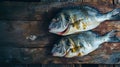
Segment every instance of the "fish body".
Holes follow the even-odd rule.
[[[70,58],[73,57],[78,56],[82,56],[86,55],[95,50],[103,43],[106,42],[120,42],[120,38],[119,38],[115,36],[115,32],[114,30],[102,36],[95,33],[91,31],[89,31],[81,32],[81,33],[68,36],[64,37],[56,44],[54,46],[52,50],[52,52],[53,56],[64,57]]]
[[[99,24],[100,26],[100,23],[106,20],[120,20],[120,15],[119,17],[120,9],[118,8],[117,8],[109,12],[102,14],[104,13],[101,13],[96,9],[92,7],[88,6],[81,6],[79,7],[75,7],[71,8],[61,9],[61,10],[52,20],[49,26],[49,32],[56,34],[65,36],[66,35],[77,33],[83,31],[85,31],[90,30],[96,28]]]

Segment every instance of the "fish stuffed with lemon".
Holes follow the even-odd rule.
[[[67,35],[76,33],[84,31],[91,30],[95,28],[103,22],[107,20],[120,20],[120,15],[119,17],[120,13],[120,8],[113,9],[112,11],[106,13],[102,13],[95,8],[90,6],[78,6],[74,7],[64,8],[59,11],[53,19],[52,17],[52,19],[49,26],[49,32],[60,35],[64,36]]]
[[[98,35],[98,34],[91,31],[88,31],[82,32],[78,34],[71,35],[63,37],[59,42],[55,44],[52,50],[52,55],[54,56],[61,57],[65,57],[70,58],[78,56],[83,56],[88,54],[97,49],[102,43],[107,42],[120,42],[120,37],[115,36],[115,35],[117,31],[113,30],[103,35]]]

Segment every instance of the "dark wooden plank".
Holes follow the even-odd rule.
[[[103,4],[105,1],[105,5],[104,6],[108,5],[108,6],[111,5],[112,5],[112,0],[108,1],[100,0],[100,4],[99,3],[99,1],[89,0],[84,0],[84,1],[68,2],[63,2],[65,1],[61,2],[49,2],[51,3],[47,2],[8,2],[10,1],[6,2],[2,2],[1,1],[0,6],[1,4],[0,9],[3,9],[0,11],[1,17],[0,15],[0,20],[43,20],[43,18],[48,20],[52,18],[56,12],[58,12],[59,9],[63,7],[72,6],[88,4],[92,5],[96,7],[96,6],[98,7],[101,6],[102,6],[100,9],[104,9],[105,8],[101,8],[103,7],[101,4],[100,6],[101,2]],[[98,4],[100,5],[98,6],[98,5]],[[113,6],[109,6],[111,7]]]
[[[46,19],[47,19],[51,18],[49,14],[55,13],[56,10],[57,12],[57,8],[55,7],[63,7],[60,5],[64,5],[66,3],[45,3],[37,2],[39,3],[33,2],[34,3],[24,2],[3,2],[1,3],[0,4],[1,4],[0,9],[2,9],[0,12],[0,14],[3,16],[0,16],[0,20],[34,20],[32,21],[37,20],[41,20],[44,15],[45,20]],[[54,12],[51,12],[51,9],[53,9],[54,7],[54,10],[52,10]]]
[[[75,64],[75,67],[82,67],[82,64]]]
[[[69,59],[71,58],[67,59],[68,58],[62,58],[54,57],[51,55],[51,51],[50,47],[46,48],[22,48],[8,47],[0,47],[0,63],[26,63],[24,64],[33,63],[41,63],[45,64],[52,63],[61,63],[65,64],[65,63],[69,64],[72,63],[70,64],[75,63],[77,62],[75,61],[79,61],[77,59],[73,58]],[[71,66],[71,67],[74,65],[64,65],[67,66]]]
[[[25,64],[0,64],[1,67],[27,67],[27,65]]]
[[[42,64],[28,64],[27,67],[42,67]]]
[[[115,67],[120,67],[120,64],[116,64]]]
[[[98,64],[82,64],[82,66],[80,67],[98,67]]]
[[[27,67],[27,65],[25,64],[13,64],[9,65],[9,63],[7,67],[9,66],[12,67]]]
[[[99,66],[97,67],[114,67],[114,64],[99,64]],[[116,65],[115,64],[115,66],[116,66]]]
[[[74,64],[42,64],[42,67],[74,67]]]
[[[104,67],[115,67],[113,66],[115,65],[111,64],[106,65],[108,64],[104,65]]]
[[[0,21],[0,32],[1,30],[0,37],[0,41],[1,45],[0,43],[1,46],[5,46],[5,44],[7,44],[11,46],[13,46],[9,44],[13,44],[14,47],[15,45],[21,47],[37,47],[52,46],[49,44],[52,44],[56,41],[53,41],[57,39],[55,38],[59,38],[59,37],[48,32],[48,24],[50,23],[45,23],[38,21]],[[30,37],[32,35],[36,36],[36,39],[34,40],[29,39],[28,37]]]
[[[47,53],[46,52],[43,48],[22,48],[8,47],[0,47],[0,62],[3,63],[3,62],[10,63],[33,63],[35,60],[35,58],[37,62],[38,60],[39,58],[39,63],[44,62],[46,58],[45,57]]]
[[[99,66],[97,67],[106,67],[106,65],[104,64],[99,64]]]
[[[106,65],[106,67],[114,67],[114,65],[110,64],[111,65]]]

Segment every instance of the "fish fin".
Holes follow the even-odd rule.
[[[115,35],[118,31],[119,33],[120,31],[114,30],[111,31],[106,34],[109,38],[108,42],[120,42],[120,37],[115,36]]]
[[[109,42],[120,42],[120,37],[114,36],[110,38]]]
[[[108,13],[112,14],[111,15],[110,20],[120,20],[120,8],[117,8],[115,9]]]

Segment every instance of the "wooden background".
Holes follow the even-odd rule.
[[[48,32],[48,28],[50,20],[51,20],[60,8],[69,6],[86,5],[90,5],[97,8],[102,12],[104,13],[110,11],[115,8],[120,8],[120,1],[118,0],[79,0],[56,2],[53,0],[53,2],[49,2],[46,0],[41,0],[41,2],[21,2],[9,1],[5,1],[0,3],[0,46],[0,62],[2,63],[6,62],[7,63],[41,63],[43,64],[42,66],[44,67],[44,64],[49,64],[47,63],[64,64],[71,64],[70,67],[82,67],[78,65],[77,66],[73,64],[116,64],[120,64],[120,57],[114,58],[112,58],[110,57],[116,55],[120,54],[120,43],[106,43],[102,44],[102,46],[95,51],[85,56],[77,58],[73,58],[69,59],[67,58],[63,58],[53,57],[50,52],[53,46],[61,37],[59,36]],[[97,31],[98,33],[103,34],[113,29],[116,29],[120,31],[120,21],[105,21],[105,22],[93,30],[93,31]],[[28,39],[25,38],[31,35],[36,35],[37,37],[37,39],[32,41]],[[114,65],[110,67],[118,67],[117,65],[115,66]],[[120,36],[120,33],[117,33],[117,36]],[[99,67],[104,67],[100,65],[99,65]]]
[[[1,66],[8,67],[120,67],[120,65],[116,65],[110,64],[112,65],[99,64],[100,65],[96,64],[9,64],[5,65],[1,65]]]

